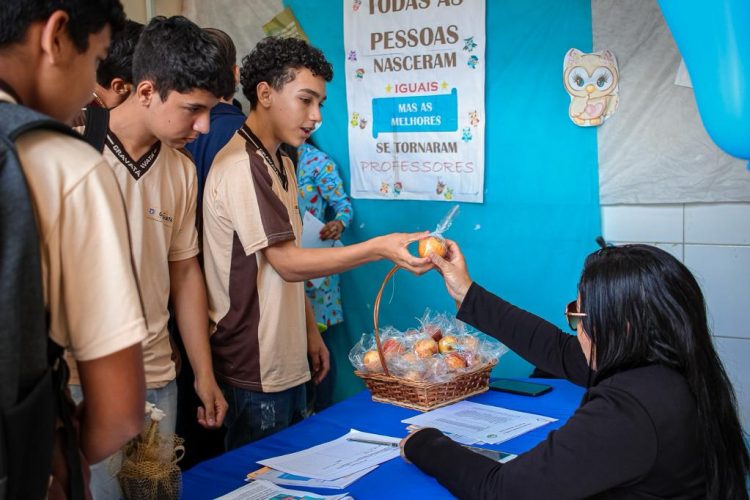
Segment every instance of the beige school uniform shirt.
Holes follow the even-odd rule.
[[[147,338],[143,343],[144,368],[147,388],[161,388],[176,378],[176,374],[167,326],[170,289],[169,262],[183,260],[196,256],[199,252],[195,222],[195,215],[197,199],[197,177],[194,163],[186,154],[157,142],[139,159],[132,159],[113,132],[108,130],[103,156],[114,173],[125,203],[132,242],[132,256],[141,291],[148,330]],[[71,373],[71,380],[75,380],[75,374]]]
[[[68,350],[77,361],[89,361],[108,356],[143,341],[146,336],[146,328],[131,260],[127,223],[119,188],[109,166],[95,150],[82,141],[50,131],[39,130],[23,134],[16,142],[19,158],[28,184],[40,238],[44,302],[49,315],[49,337]],[[7,93],[0,91],[0,101],[16,102]]]
[[[204,192],[203,219],[203,246],[211,328],[211,343],[215,373],[219,380],[242,389],[266,392],[278,392],[300,385],[310,379],[307,357],[307,345],[303,283],[287,283],[266,259],[262,250],[279,242],[294,241],[296,245],[302,228],[297,203],[297,190],[293,164],[287,156],[281,161],[289,183],[284,190],[280,177],[264,157],[258,142],[252,142],[245,125],[217,155],[210,170]]]

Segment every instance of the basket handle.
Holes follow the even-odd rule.
[[[374,334],[380,361],[384,371],[385,376],[390,376],[383,351],[379,334],[379,312],[380,304],[383,292],[386,285],[390,279],[401,267],[395,264],[385,277],[376,296],[373,311]],[[460,308],[460,302],[455,301],[457,310]]]

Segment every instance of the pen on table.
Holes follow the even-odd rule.
[[[380,445],[395,447],[399,447],[399,443],[387,441],[381,441],[372,439],[368,439],[352,437],[349,437],[345,439],[348,441]]]

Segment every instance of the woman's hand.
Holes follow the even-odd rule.
[[[448,251],[445,259],[434,253],[430,253],[428,257],[438,269],[444,279],[446,287],[451,297],[460,303],[462,302],[472,283],[472,281],[469,275],[464,257],[458,245],[453,240],[446,240]]]
[[[340,220],[334,220],[330,221],[324,225],[319,234],[321,240],[339,240],[345,228],[343,222]]]

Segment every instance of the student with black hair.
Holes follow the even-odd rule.
[[[298,247],[301,225],[297,202],[296,178],[291,160],[278,150],[281,142],[297,147],[308,138],[321,118],[320,109],[326,97],[326,83],[332,79],[332,68],[321,51],[298,39],[265,38],[243,60],[241,72],[243,91],[251,106],[247,120],[216,157],[209,172],[204,194],[203,246],[212,336],[211,342],[216,374],[230,405],[225,423],[227,430],[226,445],[232,449],[284,428],[303,417],[305,409],[305,384],[311,377],[307,357],[311,358],[313,380],[318,383],[328,372],[329,354],[318,331],[312,309],[305,297],[302,280],[338,273],[386,257],[414,272],[424,272],[431,268],[430,260],[411,256],[406,247],[427,233],[386,235],[343,248],[309,249]]]
[[[205,286],[198,260],[198,239],[195,224],[197,182],[195,166],[182,147],[199,135],[209,131],[209,111],[232,83],[219,57],[217,47],[198,26],[180,15],[171,18],[155,17],[143,30],[133,56],[133,91],[125,101],[111,111],[104,157],[114,172],[123,194],[130,228],[136,272],[140,283],[149,333],[143,345],[147,392],[145,398],[167,414],[159,423],[160,433],[174,433],[177,408],[176,370],[168,330],[168,302],[172,305],[177,325],[196,378],[195,389],[203,405],[197,409],[197,420],[205,427],[220,427],[228,406],[215,381],[210,354]],[[118,494],[115,488],[103,496]],[[101,474],[111,472],[102,467]]]
[[[669,253],[649,245],[607,246],[587,257],[578,286],[578,296],[564,311],[576,336],[567,335],[553,325],[510,304],[473,283],[458,245],[449,241],[449,258],[430,257],[443,275],[449,294],[462,304],[456,317],[495,337],[529,361],[547,371],[588,389],[579,407],[563,427],[550,433],[546,440],[509,463],[501,464],[463,448],[435,429],[420,430],[401,441],[402,455],[437,480],[459,498],[536,498],[540,499],[621,498],[670,498],[747,499],[746,482],[750,461],[737,412],[734,392],[712,342],[707,321],[706,305],[700,287],[688,269]]]
[[[84,140],[99,151],[103,151],[109,120],[109,109],[114,108],[125,100],[132,90],[132,58],[135,47],[144,25],[127,19],[123,28],[115,34],[110,44],[107,56],[99,65],[97,69],[97,80],[93,94],[93,99],[72,122],[72,126],[76,127],[85,126]]]
[[[133,88],[132,67],[135,48],[144,25],[133,20],[126,20],[124,26],[112,39],[107,56],[97,67],[96,84],[93,95],[95,100],[90,104],[109,109],[114,108],[123,102],[130,94]]]
[[[78,453],[63,446],[64,441],[79,447],[87,462],[95,463],[112,454],[143,428],[144,382],[141,342],[146,336],[146,327],[131,259],[126,217],[116,179],[102,157],[61,123],[70,121],[91,98],[98,61],[105,59],[111,33],[118,33],[125,16],[118,0],[5,0],[0,8],[0,129],[3,135],[0,158],[0,232],[0,359],[0,408],[4,430],[0,436],[0,498],[83,498],[88,492],[85,461],[76,460]],[[14,387],[12,380],[35,377],[22,345],[28,347],[39,331],[51,341],[38,346],[41,358],[66,346],[77,363],[86,401],[76,412],[80,423],[78,436],[65,433],[68,426],[60,427],[53,453],[54,414],[33,413],[20,419],[16,409],[14,419],[5,411],[24,396],[24,385]],[[50,364],[56,391],[65,386],[66,371],[61,357]],[[14,127],[30,120],[47,120],[45,125],[14,135],[8,134]],[[58,404],[57,415],[65,421],[70,396]],[[20,164],[21,177],[9,177],[11,167]],[[31,426],[21,432],[15,424]]]

